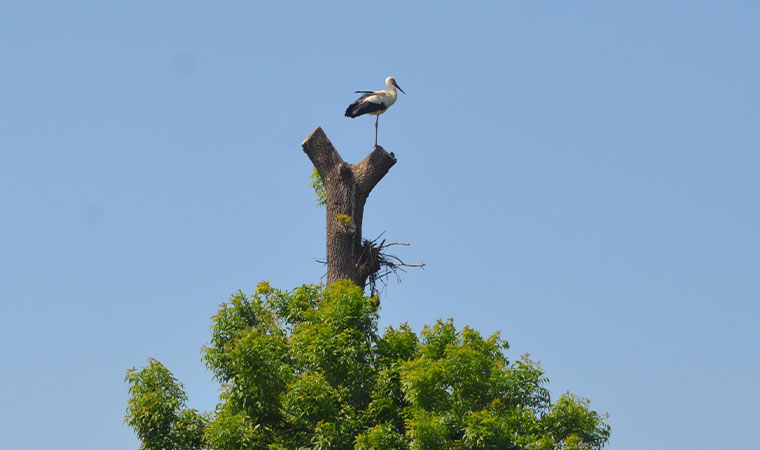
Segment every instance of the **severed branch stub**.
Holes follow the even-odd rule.
[[[380,146],[376,146],[370,154],[357,164],[345,163],[321,128],[317,127],[302,143],[303,149],[324,180],[327,196],[326,209],[327,285],[341,279],[350,279],[361,287],[366,287],[369,278],[373,288],[382,267],[389,267],[388,262],[401,262],[396,258],[383,255],[384,244],[362,239],[362,225],[364,206],[371,191],[397,161],[394,154],[386,151]]]

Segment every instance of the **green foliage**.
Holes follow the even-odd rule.
[[[458,331],[450,319],[424,328],[418,337],[407,324],[378,333],[378,302],[351,283],[343,280],[328,287],[304,286],[289,292],[275,289],[262,282],[251,296],[238,292],[214,315],[210,342],[204,349],[204,361],[222,387],[219,405],[210,417],[184,408],[186,397],[181,384],[158,362],[151,360],[144,369],[127,372],[131,395],[125,421],[135,429],[144,449],[355,449],[359,450],[434,449],[599,449],[609,440],[609,427],[602,416],[589,409],[588,401],[567,393],[552,404],[542,368],[525,356],[511,363],[507,358],[508,343],[495,334],[485,338],[468,326]]]
[[[337,214],[336,217],[337,223],[341,226],[345,228],[350,226],[352,222],[352,220],[351,216],[343,214]]]
[[[140,370],[132,369],[128,370],[125,381],[129,384],[129,392],[131,396],[129,400],[125,420],[127,424],[134,428],[141,441],[141,450],[158,450],[179,448],[184,449],[201,449],[204,443],[204,429],[208,422],[207,418],[196,411],[184,408],[187,398],[183,387],[161,363],[151,359],[148,365]]]
[[[322,176],[316,168],[315,166],[310,176],[311,180],[311,186],[314,190],[316,194],[317,202],[318,207],[326,205],[327,199],[326,187]]]
[[[545,416],[542,425],[546,433],[552,436],[555,440],[564,444],[567,449],[578,449],[586,447],[592,448],[601,446],[609,439],[610,427],[597,427],[596,424],[602,423],[605,418],[588,408],[590,401],[578,397],[571,393],[563,394],[551,407],[551,411]]]
[[[405,435],[399,433],[398,429],[394,426],[390,424],[379,424],[369,429],[357,437],[355,448],[357,450],[403,450],[410,449]]]

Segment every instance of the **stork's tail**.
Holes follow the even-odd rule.
[[[359,115],[358,108],[359,104],[356,102],[348,106],[348,107],[345,112],[345,117],[354,118],[358,116]]]

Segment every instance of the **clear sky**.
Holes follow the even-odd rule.
[[[402,284],[391,281],[382,295],[381,326],[408,322],[416,329],[448,316],[488,334],[498,330],[511,343],[510,358],[529,353],[544,365],[554,397],[568,390],[591,399],[593,409],[610,413],[611,449],[756,449],[760,327],[760,3],[749,1],[660,1],[440,2],[56,1],[0,0],[0,338],[5,345],[0,366],[0,427],[3,449],[135,449],[139,442],[122,422],[127,399],[124,371],[157,357],[186,385],[192,408],[213,409],[219,389],[201,362],[201,346],[209,341],[210,315],[237,289],[249,292],[263,279],[282,289],[319,281],[324,269],[314,259],[324,256],[324,209],[317,208],[309,184],[310,164],[299,143],[320,125],[347,161],[357,162],[373,149],[374,118],[346,119],[342,114],[358,90],[381,89],[390,74],[406,92],[380,120],[379,141],[399,160],[368,199],[364,234],[413,243],[398,252],[405,260],[428,264],[404,275]]]

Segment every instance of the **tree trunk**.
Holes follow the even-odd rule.
[[[327,285],[341,279],[350,279],[361,287],[365,287],[369,276],[381,269],[378,258],[379,250],[369,242],[362,240],[362,223],[364,206],[369,194],[374,187],[397,161],[394,155],[377,146],[364,160],[357,164],[351,164],[344,162],[321,128],[317,127],[302,143],[302,147],[324,180],[327,197],[326,210]]]

